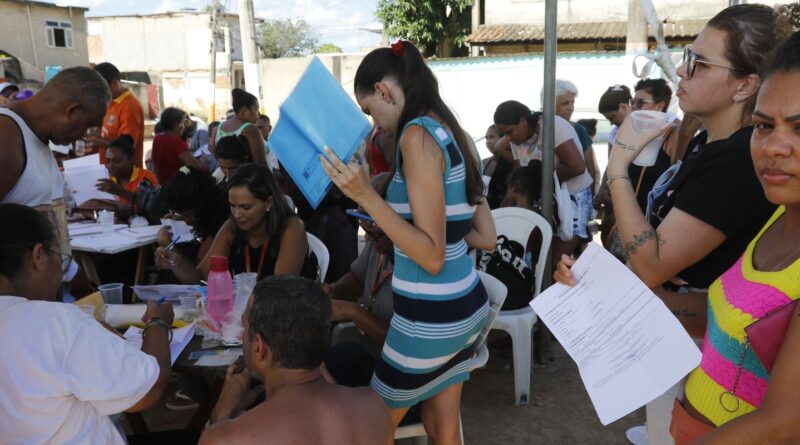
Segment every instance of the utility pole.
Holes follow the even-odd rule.
[[[210,32],[211,36],[210,49],[209,80],[209,98],[210,96],[208,122],[214,121],[216,117],[216,63],[217,47],[218,25],[218,14],[220,7],[219,0],[212,0],[210,18]]]
[[[239,16],[245,80],[245,89],[252,94],[259,98],[259,103],[263,105],[263,101],[261,97],[260,66],[259,65],[258,48],[256,44],[256,35],[253,0],[239,0]]]
[[[647,22],[639,0],[628,0],[628,24],[626,40],[626,55],[630,56],[647,52],[648,48],[648,41]]]

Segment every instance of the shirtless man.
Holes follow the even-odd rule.
[[[201,445],[224,444],[268,444],[371,445],[389,442],[391,433],[389,412],[382,400],[370,388],[348,388],[330,383],[324,379],[320,368],[323,353],[329,344],[331,311],[330,300],[318,285],[307,279],[293,276],[272,276],[258,283],[242,317],[244,329],[243,344],[247,369],[238,375],[229,369],[221,396],[212,414],[212,426],[206,429],[200,441]],[[251,375],[264,382],[267,400],[232,420],[227,420],[246,404],[259,389],[251,390],[248,385]]]

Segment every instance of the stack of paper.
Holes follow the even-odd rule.
[[[596,243],[591,243],[571,269],[578,283],[573,288],[556,283],[531,302],[531,306],[577,364],[583,381],[602,423],[606,425],[630,413],[661,395],[699,365],[701,358],[700,351],[676,318],[659,298],[625,266]]]
[[[174,302],[178,302],[180,296],[192,295],[200,292],[200,285],[137,285],[132,287],[133,289],[139,299],[147,301],[148,300],[157,301],[163,298],[167,301]]]
[[[126,237],[131,238],[137,241],[142,241],[155,240],[159,231],[162,226],[160,225],[154,225],[150,226],[133,228],[124,228],[117,233]]]
[[[173,337],[170,344],[171,362],[173,364],[192,339],[195,332],[195,323],[191,323],[185,327],[173,330]],[[143,341],[142,335],[143,329],[134,326],[132,326],[125,332],[124,336],[130,343],[141,349]]]
[[[108,171],[105,166],[101,165],[98,154],[87,156],[65,161],[63,163],[65,178],[69,186],[76,204],[80,206],[87,201],[92,199],[109,200],[114,200],[115,196],[111,194],[97,190],[97,182],[101,179],[109,179]]]
[[[82,222],[78,223],[68,223],[68,230],[70,237],[82,236],[86,235],[99,234],[103,232],[103,227],[99,224],[95,222]],[[114,230],[122,229],[128,226],[124,224],[114,224]]]
[[[371,129],[370,124],[352,98],[344,91],[339,83],[318,59],[314,58],[291,94],[280,107],[280,117],[270,136],[269,143],[278,158],[311,205],[316,208],[327,193],[332,183],[322,167],[319,156],[324,153],[324,147],[329,146],[336,155],[345,162],[349,161]]]

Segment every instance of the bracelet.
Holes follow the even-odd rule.
[[[172,342],[173,337],[173,333],[172,328],[168,323],[161,318],[157,317],[153,317],[148,320],[142,332],[142,337],[144,338],[148,329],[154,326],[160,326],[166,329],[168,333],[168,345]]]
[[[631,181],[629,176],[625,175],[621,175],[617,176],[614,176],[607,178],[607,186],[610,186],[613,181],[620,179],[624,179],[630,181]]]

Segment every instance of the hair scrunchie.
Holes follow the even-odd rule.
[[[391,46],[391,50],[394,56],[400,57],[403,55],[404,49],[404,44],[402,40],[398,40],[398,41],[392,44]]]

